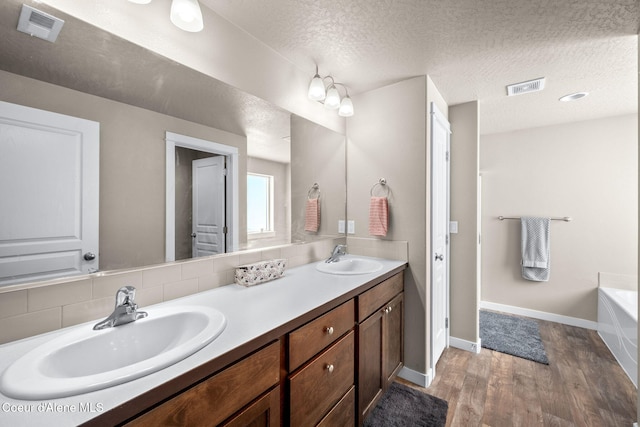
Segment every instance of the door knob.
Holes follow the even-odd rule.
[[[95,259],[96,255],[94,253],[88,252],[86,253],[85,253],[83,257],[86,261],[90,261]]]
[[[442,254],[437,254],[435,255],[435,259],[436,261],[440,260],[438,261],[443,261],[444,257],[444,255]]]
[[[193,238],[197,238],[195,237],[197,236],[195,232],[191,234],[192,239]]]

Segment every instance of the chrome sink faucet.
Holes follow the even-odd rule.
[[[121,325],[132,322],[141,318],[147,317],[148,313],[142,311],[138,311],[138,305],[134,302],[136,289],[132,286],[124,286],[117,291],[115,308],[109,317],[98,323],[92,328],[95,330],[99,330],[111,327],[115,327]]]
[[[341,256],[346,255],[346,250],[347,246],[339,244],[335,246],[330,257],[326,260],[325,259],[325,263],[330,263],[337,262],[339,261]]]

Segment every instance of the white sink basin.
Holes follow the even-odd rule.
[[[324,273],[340,275],[347,275],[366,274],[376,272],[383,268],[380,262],[373,260],[358,258],[342,258],[340,261],[331,263],[321,262],[316,265],[316,269]]]
[[[226,317],[220,312],[211,308],[200,306],[174,306],[143,309],[149,313],[147,317],[128,324],[101,330],[92,330],[93,325],[84,325],[39,346],[17,360],[7,368],[0,378],[0,389],[5,395],[18,399],[35,400],[65,397],[102,389],[133,380],[165,368],[189,356],[202,348],[219,336],[226,326]]]

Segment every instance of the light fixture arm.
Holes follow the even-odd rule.
[[[320,76],[317,63],[316,65],[316,72],[309,86],[308,98],[313,101],[317,101],[323,103],[326,108],[331,109],[337,109],[340,116],[349,117],[353,115],[353,103],[350,98],[347,87],[342,83],[338,82],[330,75],[324,76]],[[345,94],[342,98],[339,92],[338,87],[342,87]]]

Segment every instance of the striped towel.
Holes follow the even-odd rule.
[[[386,236],[388,228],[388,201],[386,197],[371,197],[370,203],[369,224],[369,234],[373,236]]]
[[[319,198],[315,198],[313,199],[307,199],[306,205],[305,216],[305,231],[312,232],[317,232],[319,228],[320,224],[320,209]]]
[[[550,218],[525,217],[521,217],[521,226],[522,276],[525,280],[537,281],[548,281],[550,274]]]

